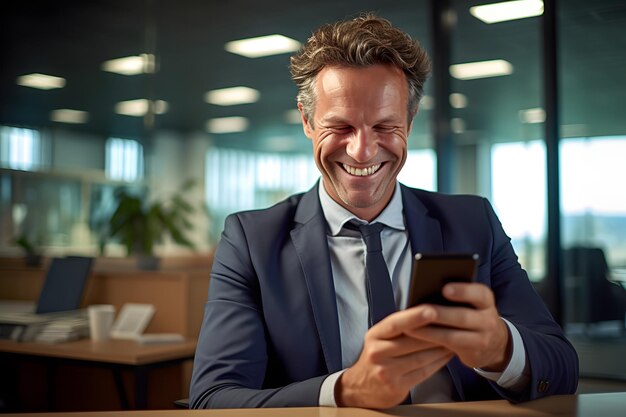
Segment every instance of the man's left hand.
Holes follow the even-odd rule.
[[[415,338],[435,343],[445,347],[456,354],[465,365],[474,368],[480,368],[486,371],[502,372],[508,364],[511,356],[511,339],[507,325],[499,316],[495,303],[493,292],[487,286],[477,283],[448,283],[443,290],[443,294],[448,300],[469,304],[475,308],[463,307],[452,307],[436,305],[422,305],[413,308],[432,309],[435,313],[430,325],[410,330],[406,334]]]

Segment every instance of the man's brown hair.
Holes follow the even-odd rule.
[[[357,18],[324,25],[315,31],[302,48],[291,58],[290,67],[292,78],[298,87],[297,101],[302,103],[305,117],[310,120],[313,115],[316,97],[315,80],[317,75],[325,66],[352,67],[366,67],[378,64],[392,65],[402,70],[406,77],[409,91],[408,110],[409,123],[414,116],[423,92],[423,87],[430,71],[430,59],[423,48],[407,34],[396,28],[387,20],[368,13]]]

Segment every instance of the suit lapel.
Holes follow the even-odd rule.
[[[327,241],[326,224],[320,204],[318,194],[318,185],[303,196],[298,206],[295,216],[295,220],[298,224],[295,229],[291,231],[291,238],[302,267],[310,299],[315,321],[328,371],[332,373],[342,369],[341,357],[341,347],[336,298],[330,263],[330,258]]]
[[[411,245],[412,255],[421,252],[427,253],[432,252],[438,253],[443,251],[443,243],[441,229],[439,221],[428,214],[428,210],[416,194],[406,187],[401,185],[404,215]]]

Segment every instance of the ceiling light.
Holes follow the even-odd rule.
[[[459,64],[451,65],[449,69],[450,74],[455,78],[462,80],[467,80],[499,76],[508,75],[513,72],[513,66],[508,61],[500,60],[483,61]]]
[[[301,122],[301,115],[299,110],[297,109],[292,109],[285,111],[283,116],[286,123],[293,124],[300,124]]]
[[[277,34],[233,41],[224,44],[226,51],[251,58],[254,58],[279,54],[293,52],[299,49],[301,45],[299,41]]]
[[[139,99],[135,100],[124,101],[120,102],[115,105],[115,112],[119,114],[138,117],[144,116],[148,111],[149,105],[149,101],[145,99]],[[166,112],[168,108],[168,103],[162,100],[154,100],[155,114],[162,114]]]
[[[217,134],[222,133],[232,133],[245,131],[248,127],[249,123],[248,119],[244,117],[224,117],[222,118],[217,118],[211,119],[207,121],[206,128],[209,133],[213,133]]]
[[[50,120],[57,122],[65,123],[78,124],[86,123],[88,119],[89,114],[85,111],[74,110],[70,109],[55,109],[50,114]]]
[[[542,0],[518,0],[488,4],[471,7],[470,12],[473,16],[488,24],[538,16],[543,14],[544,6]]]
[[[542,123],[544,122],[546,117],[545,112],[543,108],[530,108],[532,109],[521,110],[518,112],[521,123],[527,123],[531,124]]]
[[[465,95],[458,93],[451,93],[449,97],[449,101],[451,106],[456,109],[461,109],[467,107],[467,98]]]
[[[34,73],[32,74],[24,75],[17,78],[17,84],[19,85],[46,90],[59,88],[63,88],[65,86],[66,80],[63,78],[44,74]]]
[[[205,101],[212,104],[225,106],[250,103],[253,103],[259,100],[260,95],[259,91],[248,87],[238,86],[240,87],[236,87],[212,90],[205,94]]]
[[[276,152],[287,152],[296,150],[297,141],[295,137],[289,136],[277,136],[275,137],[269,137],[263,142],[265,147],[269,150]]]
[[[133,75],[145,73],[155,73],[155,58],[153,54],[141,54],[141,55],[125,57],[106,61],[102,65],[102,70],[125,75]]]
[[[465,132],[466,128],[465,122],[464,119],[460,118],[452,118],[450,122],[450,126],[453,133],[457,134],[461,134]]]
[[[425,95],[421,98],[419,108],[422,110],[432,110],[434,106],[434,100],[432,96],[428,95]]]

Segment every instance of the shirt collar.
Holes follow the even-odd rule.
[[[320,181],[319,190],[319,196],[322,209],[330,231],[331,235],[335,236],[339,234],[344,224],[352,219],[356,219],[363,223],[368,223],[359,218],[331,198],[325,188],[323,181]],[[399,183],[396,182],[394,193],[389,203],[379,215],[371,223],[379,222],[384,224],[389,227],[400,230],[405,230],[405,226],[403,216],[403,203]]]

